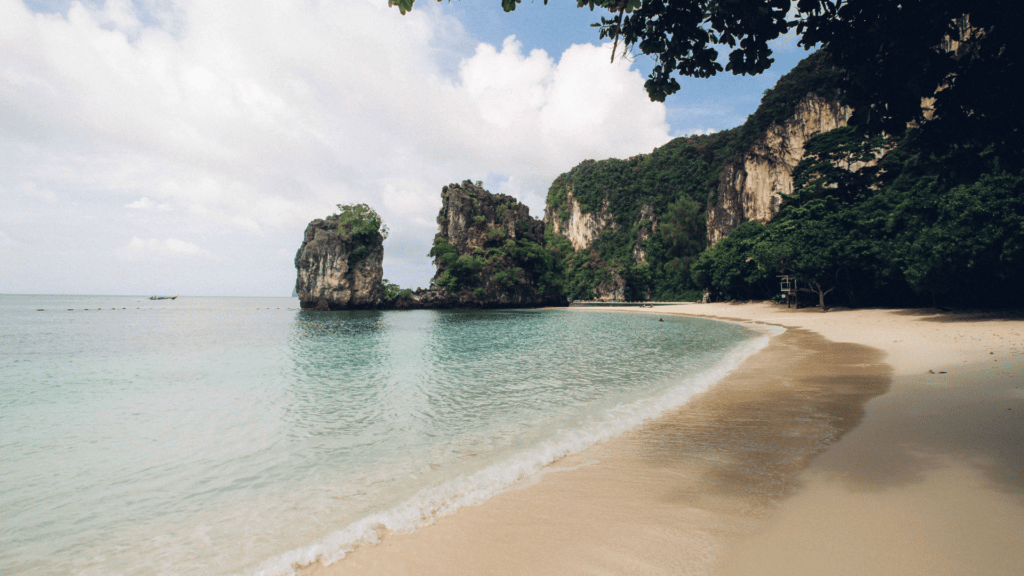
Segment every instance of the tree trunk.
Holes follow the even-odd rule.
[[[827,312],[827,309],[825,305],[825,297],[829,292],[833,291],[836,287],[829,288],[828,290],[824,290],[820,284],[816,282],[811,283],[812,288],[798,288],[799,291],[817,294],[819,298],[819,304],[821,307],[823,312]]]
[[[824,291],[819,283],[814,283],[815,290],[819,296],[819,303],[822,309],[823,313],[828,311],[825,305],[825,295],[834,290],[834,287]]]

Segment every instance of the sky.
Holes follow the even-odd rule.
[[[378,211],[390,229],[384,256],[384,278],[408,288],[427,287],[434,270],[429,257],[443,185],[481,179],[489,191],[513,195],[542,218],[546,189],[557,176],[585,159],[623,158],[650,151],[674,137],[735,127],[755,110],[763,92],[807,54],[788,36],[773,43],[777,63],[764,75],[682,79],[682,90],[662,104],[650,102],[642,86],[653,63],[643,55],[610,63],[611,49],[590,26],[602,13],[576,8],[574,0],[526,1],[512,14],[503,13],[498,0],[419,1],[407,16],[377,0],[0,0],[0,294],[84,294],[246,296],[289,296],[295,283],[294,257],[308,222],[337,212],[337,204],[366,203]]]

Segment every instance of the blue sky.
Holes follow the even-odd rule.
[[[522,3],[513,13],[503,13],[498,1],[459,1],[438,3],[441,10],[458,18],[476,40],[497,45],[510,33],[523,43],[525,49],[540,48],[553,55],[560,54],[572,44],[598,43],[598,31],[589,24],[600,22],[601,10],[578,9],[574,1],[553,0],[546,6],[540,1]],[[774,42],[775,64],[766,72],[757,76],[736,76],[728,72],[706,79],[679,77],[683,89],[666,100],[667,118],[673,136],[686,135],[699,131],[728,129],[740,125],[756,108],[764,91],[772,86],[809,53],[795,45],[795,36]],[[632,66],[646,78],[655,64],[649,56],[637,55]]]
[[[5,208],[0,217],[0,293],[288,295],[294,282],[293,258],[307,221],[329,214],[338,203],[364,202],[378,209],[393,232],[385,245],[385,276],[406,287],[426,287],[433,270],[428,257],[442,186],[467,179],[484,181],[489,190],[515,195],[540,217],[548,184],[559,174],[587,158],[625,157],[649,151],[675,136],[736,127],[756,108],[762,93],[806,54],[788,38],[776,42],[777,65],[762,76],[682,80],[683,89],[663,104],[649,102],[642,86],[652,63],[644,57],[609,65],[610,46],[601,44],[593,27],[601,14],[575,8],[575,2],[527,3],[506,15],[497,1],[421,2],[405,17],[381,0],[331,0],[289,3],[278,0],[105,0],[80,3],[63,0],[0,0],[0,192]]]

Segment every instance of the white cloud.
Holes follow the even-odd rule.
[[[185,258],[194,257],[210,257],[210,253],[193,243],[174,238],[168,238],[161,240],[154,238],[142,239],[134,236],[130,242],[116,251],[117,257],[123,260],[133,260],[157,257]]]
[[[648,101],[641,76],[625,62],[608,63],[608,46],[576,45],[559,55],[525,50],[511,37],[499,48],[483,44],[467,54],[452,77],[447,61],[467,44],[458,23],[425,6],[403,17],[383,0],[352,0],[324,3],[284,3],[274,0],[181,0],[167,13],[139,14],[129,0],[111,0],[94,9],[74,2],[65,14],[33,14],[18,0],[0,0],[0,181],[0,188],[31,181],[50,198],[72,201],[79,217],[103,220],[124,207],[137,210],[123,231],[134,239],[117,253],[127,259],[143,253],[189,254],[195,243],[168,244],[176,236],[199,238],[227,263],[222,274],[234,276],[237,294],[252,290],[241,263],[261,255],[230,253],[228,235],[262,237],[260,246],[277,243],[266,257],[284,286],[289,287],[295,272],[273,256],[279,249],[296,250],[306,222],[331,212],[338,203],[366,202],[382,213],[403,256],[388,259],[409,270],[385,270],[389,279],[426,286],[425,269],[407,263],[429,250],[441,187],[467,178],[510,183],[538,217],[549,182],[583,159],[646,153],[669,139],[664,106]],[[88,251],[89,237],[74,243]]]
[[[24,196],[41,200],[47,203],[53,203],[57,201],[56,195],[51,191],[39,188],[35,182],[21,182],[14,187],[14,191],[19,194]]]
[[[143,197],[138,200],[129,204],[126,204],[125,207],[133,209],[143,210],[147,210],[153,208],[156,204],[147,197]]]
[[[2,231],[0,231],[0,249],[6,249],[14,246],[16,243],[11,237]]]
[[[643,88],[643,77],[621,60],[612,65],[608,61],[610,46],[574,45],[564,52],[557,63],[541,50],[534,50],[527,56],[523,56],[520,43],[511,37],[505,40],[500,51],[486,44],[480,45],[473,57],[464,61],[460,71],[462,85],[471,105],[485,123],[486,137],[474,143],[478,149],[488,150],[488,170],[512,176],[541,175],[548,180],[584,159],[631,155],[649,151],[669,139],[664,106],[649,102]]]
[[[138,210],[150,210],[155,209],[165,211],[171,208],[170,204],[159,204],[147,197],[143,197],[134,202],[124,205],[125,207]]]

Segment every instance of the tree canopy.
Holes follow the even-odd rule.
[[[366,204],[352,204],[346,205],[338,204],[339,214],[328,216],[328,220],[336,221],[339,229],[356,238],[361,238],[365,241],[372,239],[375,235],[380,234],[382,240],[387,238],[389,230],[378,213]]]
[[[794,194],[787,197],[779,214],[768,224],[746,222],[699,256],[692,268],[695,282],[710,289],[718,298],[770,298],[777,290],[773,277],[782,273],[795,275],[801,286],[811,287],[823,305],[827,294],[832,302],[851,306],[882,305],[1019,306],[1020,285],[1024,284],[1024,171],[1008,172],[1001,167],[1000,158],[977,147],[936,157],[921,150],[917,130],[898,142],[871,136],[850,126],[816,136],[806,143],[807,155],[794,172]],[[853,172],[842,168],[885,151],[890,150],[878,163]],[[964,161],[973,151],[973,162]]]

